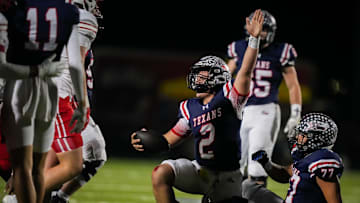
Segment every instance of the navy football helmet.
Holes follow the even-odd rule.
[[[224,61],[220,57],[209,55],[211,56],[206,56],[201,58],[200,60],[190,67],[190,72],[187,77],[187,84],[189,88],[199,93],[209,92],[213,92],[218,90],[223,85],[231,79],[231,75],[228,67]],[[208,71],[208,75],[201,75],[199,71]],[[200,78],[204,81],[200,83],[197,81]]]
[[[309,113],[302,117],[299,123],[294,130],[295,136],[292,136],[292,139],[296,139],[294,142],[299,151],[309,153],[323,148],[330,149],[333,147],[337,138],[338,128],[335,122],[328,116],[324,114],[320,113]],[[300,134],[306,136],[307,140],[305,143],[297,143],[297,136]]]
[[[261,45],[267,44],[271,44],[274,41],[276,29],[277,29],[276,19],[275,18],[272,14],[265,10],[262,10],[264,17],[263,30],[266,31],[267,31],[267,35],[265,39],[266,40],[261,40],[261,44],[260,47],[262,47]],[[254,13],[254,12],[249,15],[250,22],[252,18],[254,14]],[[246,30],[247,35],[249,35],[247,31]]]

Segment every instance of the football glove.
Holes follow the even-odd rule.
[[[38,70],[38,75],[40,78],[53,77],[60,76],[60,75],[66,67],[66,65],[63,61],[53,62],[53,60],[56,56],[56,54],[54,54],[49,57],[45,59],[42,63],[37,66]]]
[[[291,113],[289,118],[285,126],[284,131],[284,132],[287,136],[289,139],[293,134],[294,136],[293,130],[294,130],[296,126],[299,122],[301,118],[301,105],[299,104],[292,104],[291,107]]]
[[[257,161],[262,165],[264,166],[265,164],[269,162],[269,159],[267,154],[266,151],[262,150],[260,150],[252,154],[252,160]]]
[[[87,121],[87,109],[88,108],[79,106],[79,107],[76,108],[73,114],[72,118],[70,122],[70,126],[76,125],[72,128],[71,133],[80,133],[83,129]]]

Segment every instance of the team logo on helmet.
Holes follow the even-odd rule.
[[[322,148],[326,148],[331,149],[335,143],[337,137],[338,129],[336,123],[328,116],[324,114],[320,113],[309,113],[304,116],[296,127],[295,130],[296,135],[301,134],[305,135],[307,137],[307,141],[304,143],[299,143],[295,140],[298,150],[305,152],[311,152]],[[293,136],[293,139],[297,139],[296,136]]]
[[[220,87],[231,79],[231,75],[228,67],[224,61],[219,57],[210,55],[203,57],[190,68],[190,72],[187,77],[187,83],[189,88],[199,93],[203,92],[216,91]],[[200,74],[200,71],[208,71],[208,75],[205,76]],[[202,78],[203,82],[198,84],[197,80],[198,78]]]

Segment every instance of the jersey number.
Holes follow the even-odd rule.
[[[29,30],[28,35],[29,41],[25,45],[27,49],[32,50],[39,50],[40,48],[40,43],[36,40],[38,40],[38,23],[39,19],[38,10],[37,8],[29,8],[27,12],[27,20],[29,23]],[[50,23],[49,24],[49,38],[48,42],[44,43],[42,47],[41,46],[42,51],[54,51],[57,47],[56,38],[57,40],[57,32],[58,22],[57,9],[55,8],[49,8],[46,13],[45,16],[45,20]]]
[[[325,168],[321,169],[323,179],[324,178],[327,176],[330,178],[332,178],[334,172],[334,168]]]
[[[255,78],[256,88],[253,82],[252,80],[251,83],[251,90],[252,90],[251,94],[252,94],[256,97],[263,98],[268,96],[270,92],[271,87],[271,83],[263,78],[271,78],[272,76],[272,71],[270,70],[259,69],[255,69],[254,74],[255,74]]]
[[[290,180],[291,184],[291,187],[288,189],[290,190],[287,197],[285,201],[285,203],[292,203],[293,201],[294,196],[296,193],[297,187],[301,179],[300,176],[299,176],[295,174],[294,173]]]
[[[214,142],[215,138],[215,128],[213,124],[209,123],[202,125],[200,129],[200,133],[202,137],[204,137],[206,138],[202,138],[199,143],[199,147],[200,157],[203,159],[211,159],[215,156],[214,155],[212,150],[205,150],[204,148],[210,145]]]

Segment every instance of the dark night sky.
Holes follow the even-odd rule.
[[[285,4],[278,2],[257,3],[241,2],[234,4],[223,2],[219,3],[193,4],[180,3],[172,1],[165,3],[150,2],[146,3],[142,2],[123,3],[109,0],[103,3],[104,23],[105,29],[98,39],[96,44],[133,48],[161,50],[185,51],[200,51],[208,53],[225,53],[227,45],[234,40],[243,38],[245,17],[257,8],[267,9],[277,18],[278,29],[274,40],[288,42],[294,45],[300,58],[307,58],[314,62],[321,70],[322,76],[319,80],[319,84],[325,83],[328,78],[333,78],[340,81],[351,92],[345,100],[354,100],[354,93],[360,90],[357,77],[360,73],[357,69],[359,65],[355,57],[359,55],[358,47],[359,43],[360,25],[358,14],[359,6],[342,3],[321,5],[315,5],[301,1],[289,1]],[[324,89],[324,94],[329,91]]]
[[[244,31],[243,26],[247,15],[257,8],[267,9],[276,17],[278,25],[276,40],[289,42],[293,44],[301,56],[314,58],[323,63],[335,58],[339,55],[343,56],[348,55],[340,48],[345,48],[344,39],[348,42],[355,40],[351,35],[355,29],[350,23],[355,23],[354,27],[359,27],[360,23],[356,21],[356,9],[353,5],[337,4],[327,4],[323,9],[320,5],[316,6],[309,4],[297,5],[297,1],[289,1],[285,6],[279,3],[253,4],[244,5],[239,2],[240,5],[224,4],[219,4],[194,5],[182,3],[170,2],[166,4],[137,2],[129,4],[120,4],[110,0],[104,3],[105,29],[102,38],[98,40],[102,43],[127,47],[158,49],[185,50],[224,51],[228,43],[242,36]],[[346,44],[351,47],[351,42]]]

